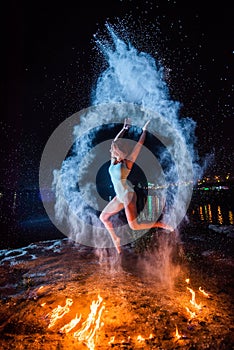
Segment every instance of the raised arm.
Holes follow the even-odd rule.
[[[145,124],[142,129],[142,133],[137,143],[134,147],[131,153],[128,157],[128,160],[133,164],[137,158],[141,150],[142,146],[144,143],[146,135],[146,130],[148,125],[150,121],[149,119]]]
[[[124,126],[123,127],[120,131],[116,136],[114,139],[115,142],[117,139],[122,137],[126,131],[130,128],[131,122],[130,118],[125,118],[124,122]]]

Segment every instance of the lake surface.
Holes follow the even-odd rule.
[[[1,192],[0,199],[0,249],[21,247],[30,243],[36,241],[64,238],[65,237],[53,224],[50,220],[45,210],[38,191],[28,191],[18,192],[13,191]],[[190,205],[187,212],[188,218],[194,222],[207,224],[220,225],[234,225],[234,201],[233,190],[225,191],[211,191],[207,192],[195,191],[194,192]],[[151,196],[150,203],[159,203],[155,206],[151,206],[151,211],[146,207],[145,218],[149,220],[154,220],[154,209],[161,206],[156,197]]]
[[[196,221],[217,225],[234,225],[234,195],[233,191],[225,191],[216,191],[207,193],[195,192],[189,207],[188,212],[189,217]]]

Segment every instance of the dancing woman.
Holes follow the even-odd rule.
[[[109,171],[116,195],[105,207],[100,215],[100,219],[110,234],[114,244],[118,253],[121,253],[121,248],[120,239],[116,234],[110,219],[110,217],[116,214],[124,208],[129,227],[133,230],[140,230],[154,228],[158,227],[172,231],[173,228],[160,222],[153,223],[148,221],[140,222],[137,221],[137,196],[133,188],[128,183],[127,179],[145,141],[147,127],[150,121],[146,122],[142,129],[142,134],[130,154],[123,141],[122,137],[126,131],[130,128],[130,119],[126,118],[123,127],[113,140],[110,151],[111,153],[111,163],[109,169]]]

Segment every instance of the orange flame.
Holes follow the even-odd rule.
[[[200,288],[202,287],[199,287],[199,291],[206,297],[208,298],[211,296],[207,293],[202,289]]]
[[[201,304],[197,304],[195,300],[195,293],[191,288],[187,287],[187,289],[191,292],[192,296],[192,299],[190,301],[191,304],[196,308],[200,310],[202,308]]]
[[[191,311],[187,306],[186,309],[188,313],[189,313],[191,318],[192,318],[196,317],[196,313]]]
[[[92,303],[90,307],[90,313],[87,318],[82,324],[81,328],[79,330],[74,333],[74,337],[78,338],[79,341],[83,341],[86,346],[91,350],[95,349],[94,337],[96,333],[96,332],[103,324],[100,325],[100,320],[102,312],[105,308],[106,307],[102,305],[98,312],[99,307],[103,299],[102,299],[100,295],[98,295],[98,299],[96,302],[92,300]]]
[[[185,281],[187,281],[185,282],[189,284],[190,283],[190,279],[188,277]]]
[[[115,336],[112,336],[109,341],[108,344],[109,345],[113,344],[115,339]]]
[[[176,328],[175,335],[176,339],[181,339],[182,336],[179,334],[177,325],[176,324]]]
[[[61,318],[70,311],[70,307],[73,303],[73,300],[67,297],[65,306],[63,306],[63,307],[59,305],[49,313],[45,316],[48,317],[50,317],[50,322],[48,328],[50,328],[54,326],[57,320]]]
[[[76,317],[69,322],[69,323],[65,325],[61,328],[60,327],[60,332],[64,333],[68,333],[69,332],[80,322],[81,318],[82,315],[81,314],[78,318],[76,313]]]
[[[141,335],[138,335],[137,340],[137,341],[142,342],[140,341],[145,341],[145,337],[144,339]]]
[[[104,324],[100,322],[102,312],[106,307],[102,305],[99,309],[99,307],[103,299],[98,294],[98,298],[97,302],[93,301],[90,307],[90,312],[86,320],[82,324],[81,328],[73,334],[78,340],[83,342],[90,350],[94,350],[95,346],[94,341],[94,336],[96,335],[96,331]],[[59,305],[49,313],[45,316],[50,318],[50,322],[48,328],[50,328],[55,325],[56,321],[61,318],[70,311],[70,307],[73,303],[72,299],[68,298],[66,301],[66,305],[62,307]],[[72,319],[69,323],[64,326],[60,328],[60,332],[67,333],[71,331],[80,322],[82,315],[78,317],[76,313],[76,317]],[[114,342],[114,337],[113,340]]]

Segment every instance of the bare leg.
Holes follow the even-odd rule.
[[[131,229],[136,230],[140,230],[154,228],[159,227],[157,228],[162,228],[166,229],[173,232],[173,228],[170,226],[159,222],[155,222],[145,221],[139,223],[137,220],[138,213],[137,212],[136,201],[137,197],[136,194],[132,195],[132,193],[126,195],[126,200],[124,204],[125,208],[125,211],[128,223]]]
[[[117,198],[118,197],[114,197],[107,205],[104,209],[100,215],[100,220],[101,220],[108,231],[109,232],[113,242],[118,253],[121,253],[120,243],[120,239],[116,234],[112,224],[110,220],[108,219],[112,216],[117,213],[124,208],[124,204],[120,202]]]

